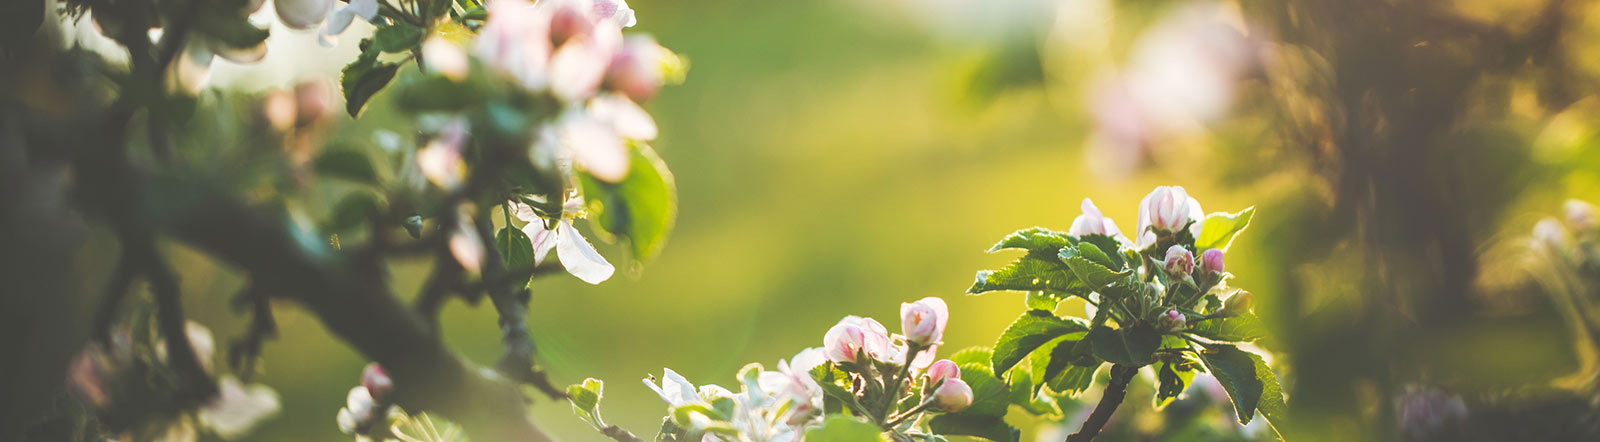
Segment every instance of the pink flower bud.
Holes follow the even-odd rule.
[[[969,385],[960,378],[948,378],[934,393],[934,401],[938,407],[952,413],[962,411],[972,404],[975,396]]]
[[[948,320],[948,309],[946,303],[939,297],[927,297],[912,303],[903,303],[901,308],[902,332],[906,337],[907,341],[923,346],[929,346],[940,342]]]
[[[960,380],[960,369],[954,362],[947,359],[942,359],[931,364],[927,370],[926,375],[928,379],[927,386],[938,386],[943,382],[950,379]]]
[[[387,401],[389,393],[393,390],[393,382],[387,373],[377,362],[367,364],[363,372],[362,379],[362,384],[368,391],[375,401],[382,403]]]
[[[1224,252],[1220,249],[1208,249],[1202,253],[1202,258],[1200,264],[1201,269],[1209,274],[1218,274],[1223,273],[1225,268],[1224,261]]]
[[[661,46],[651,37],[644,35],[629,35],[625,40],[621,49],[614,54],[605,79],[611,87],[621,92],[634,101],[641,102],[647,101],[655,95],[665,81],[664,70],[664,63],[675,57],[671,52]]]
[[[1583,201],[1574,199],[1566,201],[1564,205],[1565,213],[1567,222],[1573,229],[1581,231],[1594,229],[1597,225],[1596,209],[1594,205]]]
[[[1164,268],[1168,274],[1176,277],[1190,274],[1193,270],[1195,265],[1193,254],[1181,245],[1173,245],[1167,251],[1164,261]]]
[[[1157,319],[1157,328],[1163,331],[1176,331],[1184,329],[1186,325],[1186,319],[1183,314],[1175,310],[1169,310]]]

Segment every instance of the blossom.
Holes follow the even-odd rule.
[[[302,30],[310,28],[323,21],[328,15],[335,0],[274,0],[275,10],[280,20],[290,28]]]
[[[664,373],[659,385],[648,378],[644,380],[645,385],[658,394],[665,402],[674,407],[695,403],[703,402],[692,383],[676,372],[667,367]]]
[[[445,125],[429,144],[418,150],[416,156],[418,168],[429,181],[443,189],[452,190],[462,185],[466,169],[462,154],[467,135],[467,128],[465,120],[455,118]]]
[[[209,429],[225,439],[232,439],[244,434],[259,421],[276,413],[281,409],[278,395],[270,388],[261,384],[244,385],[235,377],[227,376],[219,379],[218,395],[199,409],[196,416],[200,425]]]
[[[426,63],[426,69],[431,73],[441,75],[453,81],[460,82],[465,80],[470,70],[470,62],[465,52],[455,44],[444,38],[435,36],[425,40],[421,47],[422,56]]]
[[[1253,296],[1251,292],[1240,290],[1225,300],[1222,311],[1227,314],[1235,315],[1248,312],[1253,308],[1254,302]]]
[[[1224,258],[1224,250],[1212,248],[1202,252],[1200,265],[1201,269],[1209,274],[1219,274],[1223,273],[1225,269]]]
[[[1594,205],[1580,200],[1572,199],[1564,202],[1564,209],[1566,221],[1574,230],[1581,231],[1593,230],[1597,225],[1596,209]]]
[[[562,100],[571,103],[581,102],[595,95],[616,53],[624,47],[621,29],[634,23],[633,13],[624,2],[613,0],[547,0],[532,4],[518,0],[501,0],[489,4],[489,18],[480,32],[474,53],[518,81],[520,85],[529,90],[549,90]]]
[[[447,246],[452,255],[462,268],[472,273],[478,273],[481,269],[485,253],[481,238],[466,216],[462,216],[454,232],[450,234]]]
[[[631,35],[626,37],[621,48],[614,53],[605,79],[612,87],[626,95],[632,100],[642,102],[653,98],[665,81],[665,72],[677,58],[671,51],[663,47],[652,38],[646,35]]]
[[[855,363],[858,353],[882,361],[892,361],[895,357],[892,353],[892,346],[885,328],[874,319],[848,315],[827,331],[824,338],[824,351],[828,360],[838,363]]]
[[[1158,317],[1156,322],[1157,328],[1163,331],[1176,331],[1184,329],[1186,325],[1186,319],[1183,314],[1175,310],[1169,310]]]
[[[1173,245],[1167,251],[1163,263],[1163,267],[1168,274],[1176,277],[1187,276],[1192,272],[1195,266],[1193,254],[1181,245]]]
[[[531,241],[536,266],[542,263],[553,248],[561,264],[570,274],[590,284],[598,284],[610,278],[614,273],[615,269],[580,233],[571,223],[573,219],[582,216],[583,199],[575,197],[565,201],[561,218],[555,222],[555,227],[547,229],[545,221],[527,205],[520,202],[512,202],[515,217],[527,223],[521,228]]]
[[[908,341],[921,346],[929,346],[940,342],[948,321],[948,309],[946,303],[939,297],[927,297],[912,303],[902,303],[901,309],[902,331]]]
[[[394,384],[392,379],[384,369],[378,363],[374,362],[369,364],[363,369],[362,380],[362,386],[368,390],[370,395],[376,400],[381,401],[385,401],[389,394],[393,389]]]
[[[926,375],[928,379],[927,385],[931,387],[939,386],[943,382],[949,379],[960,379],[960,369],[953,361],[946,359],[941,359],[931,364],[927,370]]]
[[[933,401],[940,408],[953,413],[962,411],[972,404],[974,397],[973,392],[968,384],[959,378],[949,378],[933,394]]]
[[[1108,217],[1104,217],[1102,213],[1089,198],[1085,198],[1081,204],[1082,214],[1074,219],[1067,234],[1077,237],[1092,234],[1104,235],[1114,237],[1121,237],[1122,233],[1114,221]]]
[[[1562,225],[1560,221],[1554,218],[1547,217],[1536,223],[1533,230],[1534,247],[1548,251],[1558,253],[1564,250],[1572,240],[1571,235]]]
[[[758,377],[758,384],[763,391],[791,401],[794,407],[787,421],[792,424],[797,420],[802,420],[810,417],[811,412],[820,408],[822,404],[822,389],[809,372],[826,361],[823,348],[813,347],[801,351],[788,360],[779,360],[777,371],[762,371]]]
[[[329,5],[331,11],[324,22],[318,36],[319,45],[330,48],[335,46],[337,42],[337,36],[343,32],[352,23],[354,18],[359,17],[368,22],[372,22],[378,15],[378,0],[349,0],[348,5],[331,12],[332,4]]]
[[[1197,234],[1200,226],[1198,222],[1205,217],[1198,201],[1188,195],[1182,186],[1159,186],[1141,200],[1138,218],[1138,247],[1143,248],[1155,243],[1158,233],[1169,233],[1181,230],[1193,223],[1192,232]]]

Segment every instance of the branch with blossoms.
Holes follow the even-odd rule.
[[[1021,250],[1027,253],[1003,269],[979,272],[968,293],[976,295],[999,291],[1025,292],[1026,311],[1003,331],[979,367],[1007,380],[1015,404],[1033,414],[1060,417],[1055,398],[1079,396],[1091,386],[1100,367],[1110,365],[1110,378],[1100,400],[1068,441],[1092,441],[1110,421],[1139,370],[1149,366],[1156,376],[1155,408],[1160,409],[1180,396],[1200,372],[1209,372],[1224,388],[1242,425],[1250,422],[1258,411],[1276,429],[1287,411],[1279,380],[1262,356],[1248,350],[1265,337],[1264,329],[1251,311],[1254,301],[1252,293],[1229,286],[1223,258],[1234,237],[1248,226],[1255,209],[1205,215],[1198,202],[1181,187],[1162,187],[1155,189],[1140,202],[1135,240],[1131,240],[1087,198],[1067,233],[1037,227],[1020,230],[999,241],[990,251]],[[998,416],[975,417],[954,432],[1005,441],[1009,428]],[[1085,304],[1083,317],[1056,314],[1060,303],[1070,298],[1079,298]]]
[[[205,91],[205,81],[213,58],[252,63],[265,57],[267,30],[248,21],[263,1],[70,0],[67,15],[90,13],[99,28],[130,51],[130,72],[91,72],[136,88],[107,92],[81,87],[85,100],[109,99],[109,111],[92,114],[99,131],[70,131],[50,120],[27,126],[28,150],[72,169],[77,178],[73,206],[118,234],[123,256],[96,315],[95,337],[69,375],[70,386],[103,435],[145,438],[153,433],[200,429],[231,438],[277,410],[276,396],[260,384],[244,388],[234,377],[249,378],[264,343],[275,333],[271,300],[290,300],[319,318],[331,332],[372,360],[335,420],[344,432],[363,438],[392,438],[451,420],[483,440],[551,440],[527,416],[521,385],[531,385],[553,399],[569,398],[539,367],[528,320],[530,279],[563,273],[595,285],[612,278],[616,267],[579,232],[582,219],[606,242],[621,241],[630,264],[657,255],[672,227],[676,206],[673,176],[649,144],[658,128],[640,104],[683,75],[684,61],[647,36],[622,33],[637,20],[622,0],[500,0],[488,3],[435,0],[282,0],[274,3],[274,15],[291,29],[318,29],[319,41],[329,47],[358,18],[375,27],[339,81],[348,114],[358,119],[372,98],[386,96],[407,124],[373,134],[380,150],[321,141],[329,132],[327,90],[314,82],[260,99]],[[252,318],[246,333],[230,346],[228,374],[212,367],[209,335],[186,333],[177,271],[167,264],[163,247],[171,241],[238,269],[249,281],[234,303]],[[487,297],[498,314],[504,352],[489,372],[455,354],[441,341],[437,314],[452,298],[474,303]],[[435,257],[433,270],[410,307],[393,294],[386,269],[391,259]],[[39,55],[80,62],[95,55],[69,51]],[[149,282],[152,304],[135,295],[140,281]],[[609,424],[601,432],[619,438],[630,433]],[[337,194],[329,208],[310,195]],[[217,174],[216,164],[249,164]],[[211,408],[237,419],[219,422]],[[261,109],[241,117],[238,108]]]

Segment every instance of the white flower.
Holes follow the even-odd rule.
[[[463,268],[473,274],[480,272],[485,253],[480,237],[467,216],[463,213],[454,232],[452,232],[448,240],[448,247],[452,255]]]
[[[1139,208],[1138,222],[1139,248],[1143,248],[1155,243],[1158,237],[1158,232],[1177,232],[1194,222],[1190,232],[1198,236],[1200,226],[1199,221],[1203,220],[1204,214],[1198,201],[1188,195],[1182,186],[1159,186],[1142,199]]]
[[[889,338],[886,328],[874,319],[855,316],[847,316],[826,332],[823,346],[827,359],[837,363],[854,363],[858,353],[864,353],[869,357],[880,361],[891,362],[896,359],[895,349]]]
[[[416,158],[419,170],[429,181],[443,189],[452,190],[461,185],[466,172],[466,167],[461,154],[467,135],[467,128],[465,120],[457,119],[446,124],[434,138],[425,146],[417,151]]]
[[[228,376],[219,379],[219,395],[199,410],[197,417],[200,425],[208,428],[224,439],[232,439],[243,435],[260,420],[275,414],[280,410],[279,398],[271,388],[260,384],[244,385],[235,377]]]
[[[422,56],[425,61],[427,70],[431,73],[439,74],[453,81],[460,82],[465,80],[469,72],[470,62],[465,52],[455,44],[441,37],[430,37],[421,46]]]
[[[593,10],[594,16],[598,19],[606,19],[611,20],[621,27],[633,27],[636,23],[635,12],[629,7],[625,0],[593,0]]]
[[[608,279],[614,274],[615,269],[580,233],[571,223],[571,219],[581,215],[582,198],[572,198],[565,201],[562,219],[558,220],[554,228],[546,229],[545,220],[537,215],[530,207],[519,202],[513,202],[515,218],[528,223],[521,228],[531,241],[534,253],[535,265],[541,264],[550,251],[554,249],[562,265],[570,274],[590,284],[598,284]]]
[[[811,370],[826,361],[823,349],[818,346],[802,350],[789,360],[779,360],[777,371],[763,371],[758,378],[758,384],[763,391],[774,396],[791,400],[794,405],[793,418],[801,418],[822,405],[822,391],[820,386],[810,374]]]
[[[275,0],[274,5],[277,15],[284,24],[293,29],[308,29],[324,20],[327,16],[332,7],[334,0]]]
[[[1080,237],[1084,235],[1095,234],[1120,238],[1122,234],[1116,224],[1112,219],[1105,217],[1089,198],[1085,198],[1081,204],[1082,214],[1074,219],[1068,232],[1070,236]]]
[[[360,17],[365,21],[370,22],[376,18],[378,11],[378,5],[377,0],[350,0],[347,6],[327,14],[327,18],[319,33],[319,44],[325,47],[332,48],[337,44],[337,36],[343,32],[352,22],[355,17]],[[334,5],[330,3],[328,8],[332,9]]]
[[[685,378],[669,368],[665,368],[659,386],[650,379],[644,379],[643,382],[671,406],[676,407],[703,401],[697,393],[694,385]]]

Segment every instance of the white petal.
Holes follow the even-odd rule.
[[[378,11],[378,5],[377,0],[351,0],[348,7],[345,10],[349,11],[356,16],[360,17],[364,20],[369,22],[376,18]]]
[[[541,220],[541,219],[533,209],[528,205],[521,202],[514,201],[510,204],[513,210],[512,215],[517,219],[524,222],[532,223]]]
[[[602,21],[588,34],[576,36],[558,48],[550,59],[550,86],[556,96],[570,103],[581,102],[593,96],[597,90],[615,53],[620,49],[623,43],[620,28],[614,22]]]
[[[591,100],[588,107],[588,112],[593,118],[611,126],[619,136],[629,139],[640,140],[654,140],[658,134],[658,128],[650,115],[640,106],[625,96],[613,94],[607,94]]]
[[[534,254],[535,266],[540,265],[557,243],[555,230],[546,230],[544,227],[544,220],[536,217],[521,229],[529,238],[531,242]]]
[[[584,116],[569,117],[562,125],[562,141],[573,156],[575,164],[601,180],[616,182],[626,177],[628,170],[629,157],[624,141],[609,127],[591,118]]]
[[[453,256],[464,269],[475,274],[480,272],[485,253],[480,238],[474,228],[464,222],[449,238],[448,246]]]
[[[278,412],[280,408],[279,398],[273,390],[263,385],[256,384],[248,386],[242,385],[238,379],[230,376],[222,378],[219,383],[219,396],[200,410],[198,416],[200,423],[225,439],[232,439],[244,434],[259,421]]]
[[[556,239],[556,250],[562,264],[569,273],[590,284],[597,284],[606,280],[614,273],[614,267],[603,258],[593,247],[589,242],[582,237],[569,221],[562,220],[557,226]]]
[[[275,0],[274,5],[278,16],[283,23],[293,29],[308,29],[320,22],[327,16],[332,6],[333,0]]]
[[[351,23],[355,17],[350,7],[345,7],[331,14],[325,22],[322,31],[323,35],[337,35],[342,33]]]

